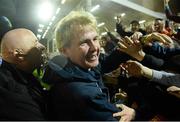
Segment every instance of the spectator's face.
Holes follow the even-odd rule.
[[[139,30],[139,24],[136,23],[132,23],[131,28],[132,32],[135,32]]]
[[[146,33],[149,34],[153,32],[154,32],[154,26],[152,25],[150,25],[146,27]]]
[[[162,32],[164,27],[164,22],[160,20],[156,20],[154,24],[154,28],[156,32]]]
[[[65,47],[64,50],[64,54],[74,63],[85,69],[88,69],[97,66],[99,62],[100,47],[99,40],[99,36],[96,30],[92,27],[87,25],[88,26],[85,26],[80,29],[76,29],[74,34],[74,38],[75,39],[71,40],[71,45],[69,47]],[[77,27],[79,27],[78,25]]]

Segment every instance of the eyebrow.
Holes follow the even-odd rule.
[[[81,38],[80,41],[80,43],[86,42],[86,41],[91,39],[88,38]],[[101,36],[97,35],[92,39],[94,40],[95,39],[99,39],[100,37]]]

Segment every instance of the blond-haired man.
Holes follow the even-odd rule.
[[[123,58],[120,52],[116,49],[108,58],[100,54],[99,33],[98,35],[97,23],[95,17],[91,14],[87,12],[81,11],[72,12],[60,21],[56,29],[56,36],[57,46],[59,50],[64,56],[57,56],[49,62],[49,65],[46,71],[44,78],[46,81],[52,84],[52,87],[50,91],[50,97],[49,99],[51,104],[50,111],[53,120],[84,120],[88,121],[93,120],[101,121],[108,120],[120,120],[119,118],[113,117],[113,113],[120,112],[114,116],[121,116],[121,120],[126,120],[128,121],[134,119],[135,114],[134,110],[128,107],[121,105],[120,109],[115,106],[109,102],[108,93],[107,88],[103,85],[102,76],[105,72],[109,72],[118,67],[121,62],[128,59]]]

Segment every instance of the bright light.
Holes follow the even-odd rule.
[[[96,10],[101,6],[99,5],[97,5],[93,7],[90,11],[91,12],[95,11]]]
[[[53,10],[52,5],[48,2],[44,2],[39,8],[40,8],[38,14],[40,18],[46,21],[50,19],[49,18],[52,16],[52,12]]]
[[[100,27],[104,25],[106,23],[103,22],[99,24],[96,26]]]
[[[41,37],[41,35],[39,34],[37,34],[37,38],[40,39]]]
[[[45,35],[43,35],[42,39],[44,39]]]
[[[48,30],[51,28],[48,26],[47,29]]]
[[[47,33],[44,33],[42,37],[44,40],[44,36],[45,37]]]
[[[107,32],[102,32],[101,34],[102,36],[107,34]]]
[[[54,15],[51,20],[54,21],[56,17]]]
[[[42,33],[40,32],[44,31],[42,29],[38,29],[38,32]]]
[[[141,24],[145,22],[146,22],[146,20],[142,20],[138,22],[140,23],[138,24]]]
[[[67,1],[66,0],[62,0],[61,3],[62,4],[63,4]]]
[[[49,25],[50,27],[52,24],[52,22],[50,22]]]
[[[39,24],[39,27],[42,28],[45,26],[43,24]]]
[[[60,9],[59,7],[56,11],[56,14],[58,14],[60,10]]]
[[[126,15],[125,13],[122,13],[121,16],[122,17]]]
[[[115,27],[114,31],[116,32],[117,30]]]
[[[118,16],[122,17],[126,15],[127,14],[123,13],[119,15]],[[117,16],[115,16],[114,18],[116,21],[117,17]]]
[[[117,16],[115,16],[114,18],[116,21],[117,17]]]

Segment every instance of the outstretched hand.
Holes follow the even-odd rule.
[[[180,88],[176,86],[172,86],[167,88],[168,93],[177,97],[180,98]]]
[[[134,119],[135,119],[135,114],[136,114],[134,109],[131,108],[122,104],[118,104],[116,105],[119,109],[120,108],[123,110],[120,112],[115,113],[114,112],[113,117],[121,117],[119,121],[124,121],[128,122]]]
[[[140,41],[136,40],[133,41],[132,39],[126,36],[124,39],[125,40],[119,41],[118,45],[119,43],[119,47],[120,51],[121,51],[133,57],[134,58],[135,58],[140,61],[143,60],[143,59],[145,55],[145,54],[142,49],[142,45],[141,45]]]
[[[140,63],[136,61],[128,60],[130,61],[128,61],[125,63],[121,64],[121,68],[122,66],[124,70],[125,69],[129,77],[130,76],[131,78],[131,76],[138,77],[145,77],[151,79],[152,77],[152,70],[149,68],[144,66]]]
[[[169,47],[174,44],[171,38],[164,34],[157,33],[154,33],[147,35],[142,38],[144,40],[140,40],[142,41],[143,44],[144,42],[144,45],[152,45],[152,42],[157,41],[160,43],[162,43],[164,45]]]

